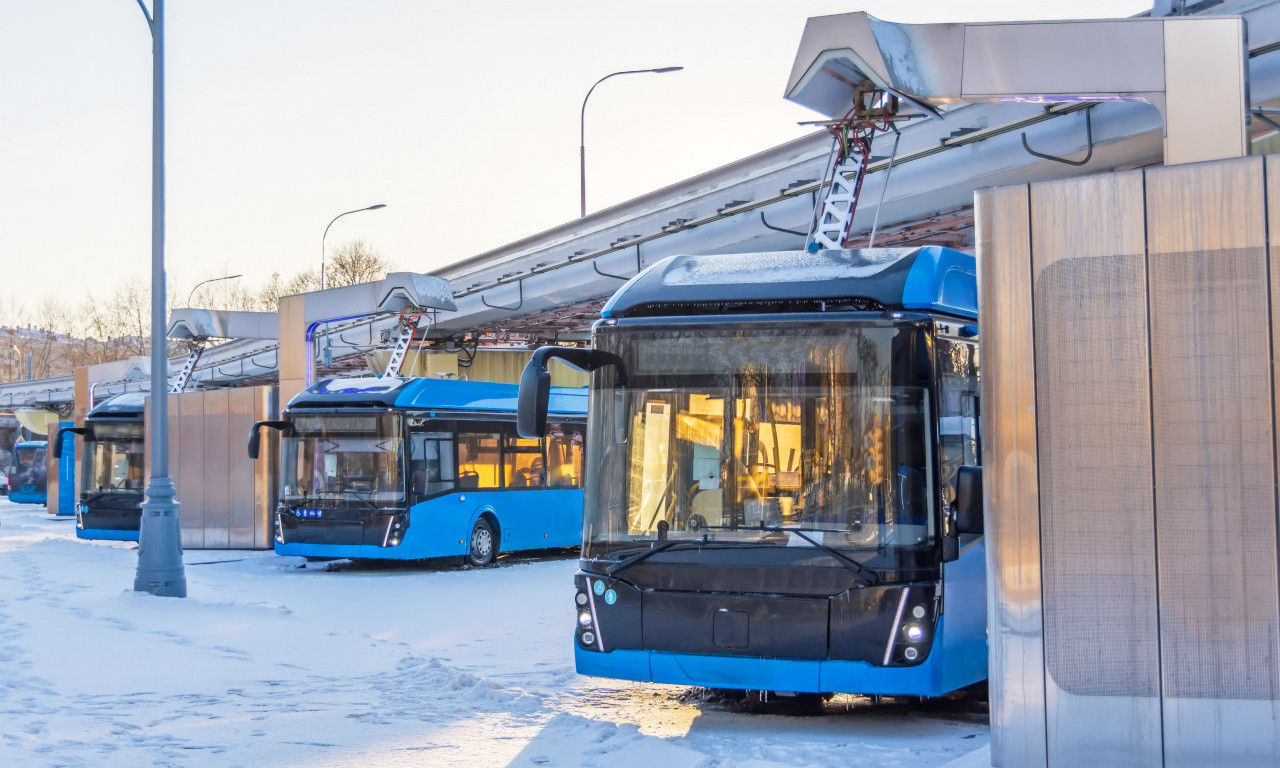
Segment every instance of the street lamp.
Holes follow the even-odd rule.
[[[324,232],[322,239],[322,254],[320,278],[320,289],[324,291],[325,285],[325,247],[324,242],[330,227],[341,217],[354,213],[375,210],[385,208],[386,204],[376,204],[368,207],[345,212],[340,214],[330,221]]]
[[[179,511],[175,487],[169,472],[167,401],[166,296],[164,264],[165,220],[164,115],[164,0],[152,0],[153,15],[141,0],[137,0],[150,28],[153,39],[152,254],[151,315],[150,432],[151,472],[141,507],[138,558],[134,589],[160,596],[186,597],[187,586],[182,558]]]
[[[212,278],[197,283],[189,293],[187,307],[190,307],[192,298],[197,289],[201,286],[208,283],[234,279],[244,276],[241,274],[237,274],[220,277]]]
[[[595,87],[606,80],[619,75],[650,73],[660,74],[674,72],[682,70],[683,66],[674,66],[649,69],[620,71],[609,74],[594,83],[584,98],[581,111],[580,122],[580,188],[581,216],[586,217],[586,206],[585,191],[586,187],[585,166],[585,109],[589,98]]]

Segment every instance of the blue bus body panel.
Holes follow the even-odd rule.
[[[964,548],[959,559],[945,566],[943,591],[946,610],[937,623],[930,653],[919,665],[884,667],[862,661],[781,659],[622,649],[602,653],[583,649],[575,641],[575,663],[579,674],[637,681],[718,688],[826,693],[939,696],[987,679],[985,546],[982,538]]]
[[[517,407],[518,385],[489,382],[419,378],[400,379],[388,378],[382,379],[361,378],[357,379],[331,379],[318,382],[291,399],[288,408],[380,406],[397,409],[453,412],[514,413]],[[565,415],[574,414],[585,415],[587,407],[587,388],[551,387],[548,413]]]
[[[47,505],[47,492],[24,491],[18,490],[11,490],[7,498],[16,503],[22,503],[43,505]]]
[[[70,516],[75,515],[76,500],[76,485],[75,478],[77,462],[76,442],[73,435],[63,435],[62,453],[58,465],[58,516]],[[59,429],[74,427],[74,422],[59,422]]]
[[[139,540],[139,530],[82,529],[76,529],[76,535],[78,539],[95,540],[133,541],[135,542]]]
[[[478,518],[487,513],[497,521],[500,550],[506,552],[524,549],[575,547],[581,544],[582,489],[539,489],[535,490],[499,491],[470,490],[438,497],[415,505],[410,509],[410,523],[403,541],[397,546],[311,544],[307,543],[275,543],[275,551],[282,555],[367,559],[402,559],[407,560],[466,555],[471,530]]]
[[[940,638],[943,642],[942,652],[946,661],[943,682],[951,691],[987,679],[988,673],[987,606],[985,538],[980,538],[963,548],[958,560],[944,564],[944,614],[951,630]]]
[[[914,310],[937,311],[961,316],[976,320],[978,304],[977,292],[976,261],[974,257],[951,249],[935,246],[919,248],[911,265],[903,290],[901,304],[903,309]]]

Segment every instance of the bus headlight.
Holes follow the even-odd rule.
[[[924,639],[925,633],[924,629],[920,626],[916,624],[910,624],[904,627],[904,632],[909,642],[913,643],[917,643]]]
[[[586,631],[581,634],[581,640],[583,645],[588,646],[594,645],[596,638],[594,633],[590,631]]]
[[[593,623],[593,618],[589,609],[584,609],[579,611],[578,616],[578,622],[581,627],[590,627]]]

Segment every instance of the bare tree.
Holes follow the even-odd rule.
[[[32,374],[36,378],[69,373],[77,367],[149,354],[151,326],[149,283],[134,276],[123,281],[105,300],[89,295],[78,298],[73,306],[60,299],[46,298],[32,311],[12,297],[0,300],[0,373],[6,381],[25,377],[27,356],[30,351]],[[192,302],[209,309],[278,312],[279,297],[320,290],[319,271],[308,269],[284,278],[278,271],[256,289],[226,284],[216,291],[198,291]],[[352,240],[335,249],[326,267],[326,287],[337,287],[379,280],[395,265],[363,240]],[[186,300],[188,294],[170,282],[167,299],[169,309]],[[170,354],[181,353],[180,345],[170,344]]]
[[[359,239],[346,242],[334,252],[326,269],[326,287],[337,287],[369,282],[382,279],[395,265],[364,241]]]

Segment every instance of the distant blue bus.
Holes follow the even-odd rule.
[[[62,436],[68,433],[81,435],[84,441],[81,465],[80,493],[76,508],[78,539],[138,541],[142,503],[145,489],[144,466],[145,443],[144,428],[144,409],[146,393],[117,394],[97,405],[87,414],[83,427],[67,427],[60,430],[60,439],[54,455],[60,455],[63,447]]]
[[[508,384],[432,379],[364,378],[321,381],[292,399],[282,420],[255,423],[250,436],[249,455],[256,459],[262,427],[280,430],[282,436],[280,497],[275,519],[275,549],[278,554],[325,558],[386,559],[404,560],[459,556],[476,567],[491,564],[500,552],[581,545],[582,486],[587,390],[555,387],[549,398],[550,428],[543,439],[520,439],[514,430],[518,387]]]
[[[521,380],[519,432],[530,437],[540,434],[551,357],[592,372],[588,470],[574,640],[577,671],[594,676],[714,688],[795,693],[937,696],[983,681],[987,674],[985,562],[981,494],[976,270],[973,256],[939,247],[672,257],[635,276],[611,298],[593,329],[593,349],[543,347],[535,352]]]
[[[20,441],[13,447],[13,467],[8,477],[10,501],[42,505],[47,505],[47,441]]]

